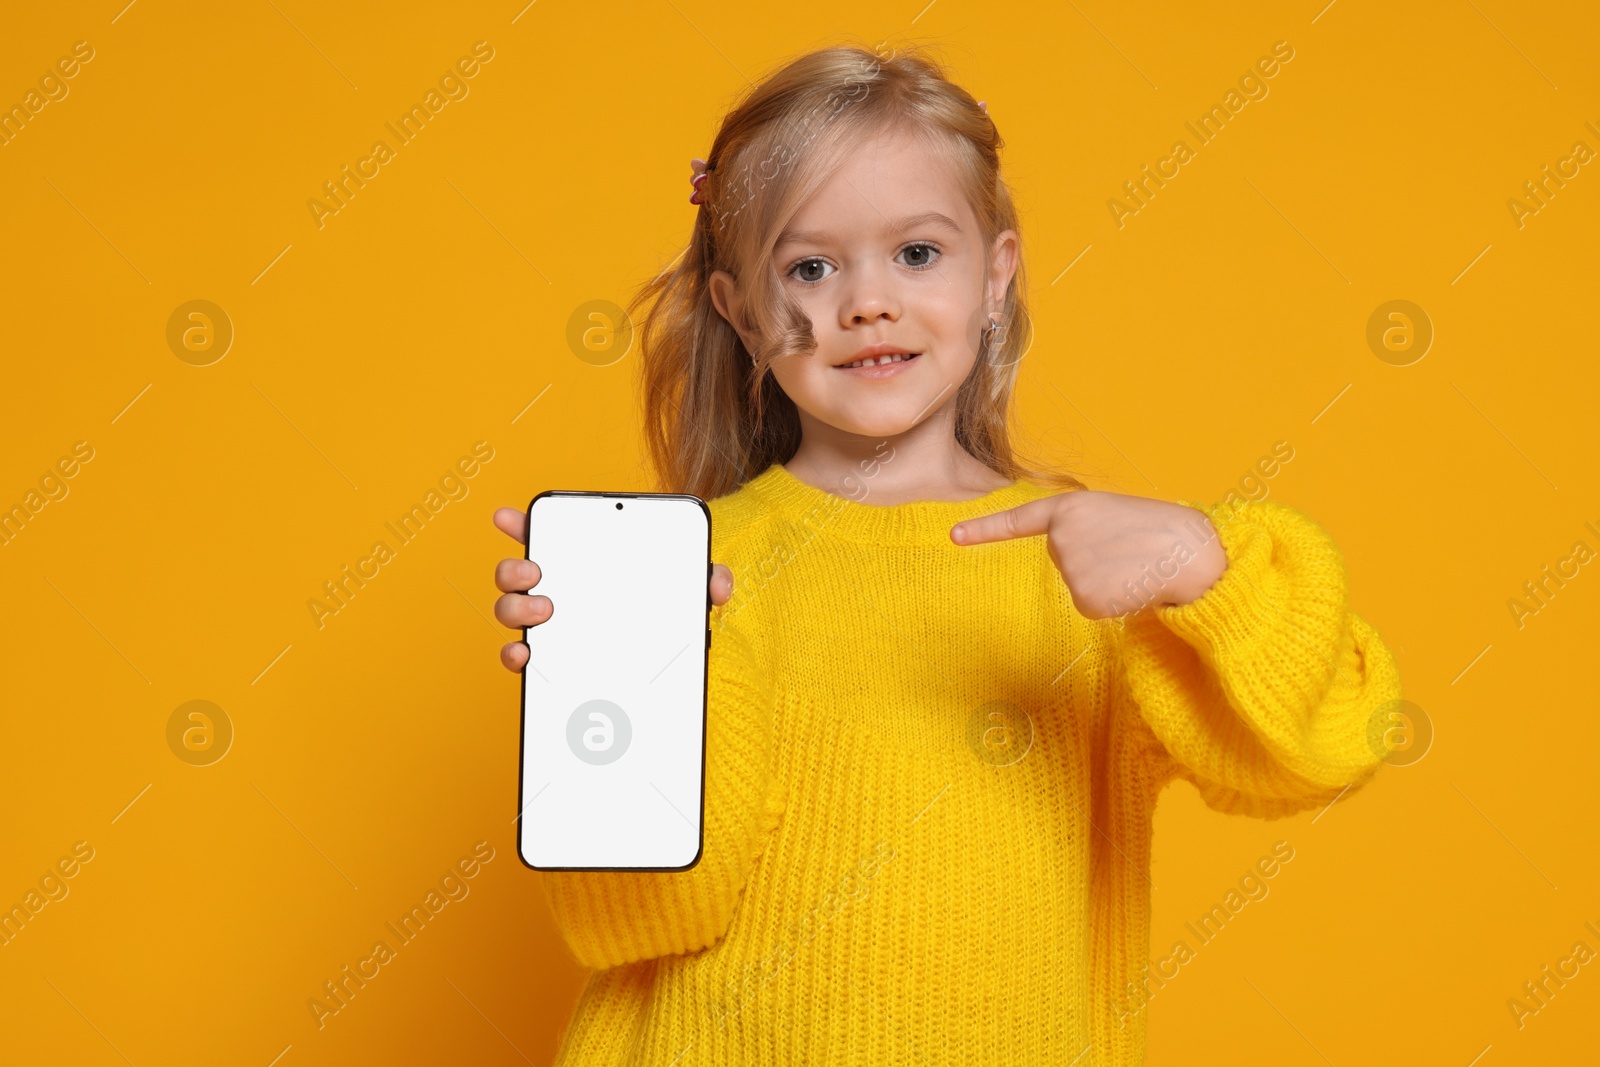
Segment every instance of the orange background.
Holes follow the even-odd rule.
[[[514,848],[519,683],[498,664],[492,567],[515,549],[489,518],[547,488],[643,489],[631,356],[596,367],[568,347],[568,316],[591,299],[619,302],[678,254],[692,219],[688,170],[738,91],[789,55],[837,40],[935,43],[1000,126],[1022,211],[1037,336],[1020,376],[1023,428],[1097,487],[1170,499],[1219,500],[1282,440],[1295,454],[1264,486],[1325,525],[1347,555],[1355,609],[1381,630],[1437,739],[1426,755],[1331,809],[1270,824],[1209,813],[1185,784],[1168,790],[1158,816],[1152,955],[1157,959],[1279,839],[1295,857],[1151,1002],[1150,1062],[1550,1064],[1594,1055],[1600,967],[1590,963],[1519,1030],[1506,1002],[1600,927],[1594,673],[1600,577],[1591,563],[1519,629],[1506,602],[1600,526],[1593,401],[1599,377],[1593,316],[1600,173],[1592,162],[1520,227],[1506,203],[1581,140],[1600,151],[1595,15],[1588,5],[1272,3],[1251,12],[1083,2],[1051,10],[822,2],[754,18],[745,3],[368,5],[111,2],[13,11],[0,38],[0,104],[18,103],[80,39],[95,53],[0,153],[5,228],[0,505],[18,503],[81,440],[94,454],[0,553],[6,744],[0,902],[19,902],[79,840],[94,854],[0,955],[0,1061],[97,1064],[548,1063],[582,982]],[[455,900],[320,1031],[307,1004],[481,840],[495,851]],[[320,229],[306,205],[479,40],[495,51],[453,100]],[[1106,205],[1281,39],[1295,57],[1120,230]],[[493,458],[321,629],[306,603],[362,556],[480,440]],[[236,331],[230,350],[207,367],[180,360],[165,340],[173,310],[195,298],[220,305]],[[1395,367],[1367,347],[1368,316],[1391,299],[1414,301],[1437,331],[1424,359]],[[223,708],[235,736],[221,761],[193,767],[168,748],[168,719],[191,699]]]

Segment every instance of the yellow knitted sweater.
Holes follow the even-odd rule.
[[[1289,507],[1265,500],[1209,511],[1229,561],[1223,576],[1195,602],[1102,621],[1080,616],[1041,536],[966,547],[950,542],[952,524],[1054,492],[1023,480],[971,501],[874,505],[829,495],[775,466],[711,504],[713,557],[735,573],[734,597],[711,614],[703,858],[688,872],[541,872],[554,920],[580,964],[593,969],[561,1041],[556,1065],[957,1064],[1126,1065],[1143,1063],[1152,816],[1159,791],[1175,776],[1193,783],[1210,809],[1270,819],[1325,805],[1369,779],[1381,761],[1369,738],[1368,719],[1401,691],[1395,661],[1374,629],[1350,611],[1343,561],[1325,530]]]

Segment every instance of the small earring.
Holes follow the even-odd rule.
[[[1007,327],[999,321],[999,313],[992,313],[987,331],[991,357],[996,350],[1004,346],[1007,333]]]

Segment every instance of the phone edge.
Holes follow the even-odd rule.
[[[676,873],[693,869],[703,857],[705,829],[705,802],[707,771],[707,734],[709,726],[709,654],[711,645],[709,614],[712,607],[708,588],[706,640],[703,646],[700,799],[697,852],[686,865],[675,867],[544,867],[531,864],[522,852],[525,783],[526,727],[526,665],[519,681],[519,711],[517,811],[514,821],[514,851],[523,867],[536,872],[554,872]],[[529,536],[525,543],[524,559],[531,559],[532,509],[539,499],[549,496],[598,496],[603,497],[677,499],[694,501],[705,517],[706,581],[708,586],[711,575],[712,514],[706,501],[694,494],[590,491],[580,490],[543,490],[531,499],[526,510]],[[528,626],[522,626],[522,641],[526,645]]]

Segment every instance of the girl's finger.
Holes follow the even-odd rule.
[[[510,507],[501,507],[493,513],[493,522],[495,526],[520,543],[525,545],[527,541],[527,532],[528,522],[526,513]]]
[[[951,528],[951,539],[959,545],[970,545],[1022,537],[1041,535],[1047,533],[1056,510],[1058,497],[1052,496],[1030,501],[1010,509],[982,516],[959,523]]]
[[[525,559],[507,558],[498,562],[495,573],[495,584],[499,590],[506,593],[527,591],[540,582],[542,573],[535,562]]]
[[[714,564],[709,584],[709,592],[714,606],[720,606],[726,603],[731,597],[733,589],[733,575],[729,568],[720,564]]]
[[[511,592],[498,598],[494,606],[494,614],[501,624],[514,629],[537,625],[548,620],[553,613],[553,605],[548,597],[528,595],[516,592]]]
[[[522,642],[518,641],[504,644],[499,652],[502,663],[507,669],[520,674],[526,665],[530,654],[528,646]]]

